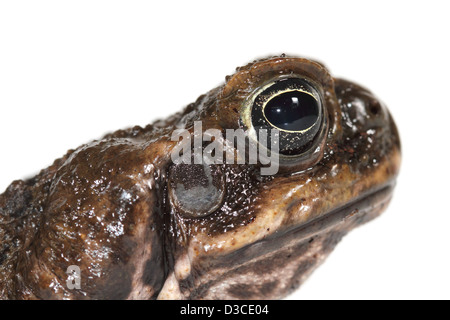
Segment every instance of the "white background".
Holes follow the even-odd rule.
[[[334,75],[353,80],[369,88],[387,103],[399,127],[403,145],[403,164],[393,202],[381,218],[349,234],[327,260],[291,299],[415,299],[450,298],[449,127],[450,53],[449,46],[449,10],[444,1],[378,1],[370,3],[359,1],[165,1],[59,1],[1,1],[0,9],[0,190],[4,190],[12,180],[27,177],[47,166],[69,149],[120,128],[146,124],[177,111],[223,81],[238,66],[267,55],[285,53],[315,58],[325,63]]]

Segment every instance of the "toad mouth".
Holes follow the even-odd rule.
[[[294,238],[298,241],[307,240],[317,235],[340,227],[341,224],[343,228],[348,225],[359,225],[369,221],[377,217],[390,202],[396,183],[394,179],[377,188],[364,193],[353,201],[328,212],[321,216],[298,226],[293,227],[272,235],[264,240],[271,238],[285,237],[290,239]]]
[[[268,236],[253,243],[247,245],[233,252],[226,255],[227,261],[244,256],[254,258],[261,256],[261,251],[265,254],[276,251],[283,247],[288,247],[294,244],[299,244],[309,242],[316,237],[328,233],[336,232],[343,235],[356,226],[363,224],[379,216],[390,202],[396,182],[393,179],[379,187],[364,193],[354,200],[346,204],[328,212],[319,217],[305,223],[279,230]]]

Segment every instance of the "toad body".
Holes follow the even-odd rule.
[[[368,90],[354,83],[332,77],[322,64],[308,59],[282,56],[258,60],[237,69],[235,74],[227,77],[225,84],[208,92],[179,113],[147,126],[118,131],[73,150],[31,179],[14,181],[0,197],[0,299],[280,299],[297,289],[350,230],[378,216],[389,204],[400,165],[400,141],[394,122],[385,106]],[[235,142],[225,133],[245,131],[245,141],[266,151],[267,159],[251,162],[250,148],[239,151]],[[205,162],[201,154],[215,155],[213,161]]]

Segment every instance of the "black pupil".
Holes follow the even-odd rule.
[[[319,114],[318,102],[314,97],[309,94],[299,91],[289,91],[281,94],[271,99],[266,105],[264,110],[264,114],[267,120],[273,125],[280,129],[291,131],[302,131],[308,129],[317,121]]]

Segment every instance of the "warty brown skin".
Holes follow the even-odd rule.
[[[137,127],[116,132],[71,151],[32,179],[14,181],[0,197],[0,299],[280,299],[297,289],[311,272],[321,263],[348,231],[380,214],[389,202],[400,165],[400,141],[394,122],[385,106],[368,90],[348,81],[332,78],[322,64],[302,58],[281,56],[258,60],[238,69],[234,75],[227,77],[225,84],[205,94],[178,114],[143,128]],[[199,219],[186,216],[172,201],[168,191],[172,163],[170,155],[177,142],[171,141],[171,133],[177,128],[193,129],[194,121],[202,121],[203,129],[248,129],[242,120],[243,104],[255,89],[277,77],[291,74],[304,76],[318,84],[323,95],[327,121],[323,138],[318,143],[318,148],[282,166],[278,174],[270,177],[261,176],[258,165],[221,165],[216,168],[223,176],[225,194],[222,205],[210,215]],[[66,268],[75,264],[81,268],[81,290],[68,290]]]

